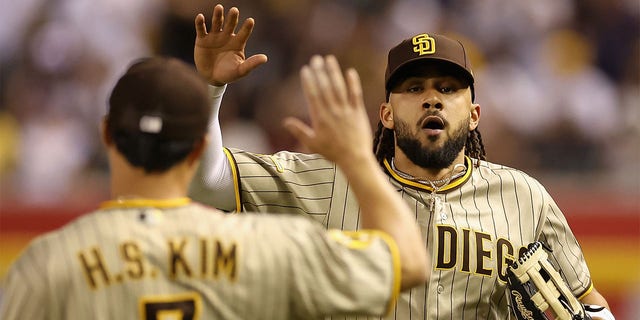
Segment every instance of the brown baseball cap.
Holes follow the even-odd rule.
[[[132,64],[123,76],[119,79],[111,93],[107,118],[107,129],[111,132],[144,133],[155,135],[167,139],[185,140],[201,138],[207,132],[208,124],[211,113],[208,96],[208,86],[206,81],[197,73],[193,67],[175,58],[153,57],[138,60]]]
[[[473,88],[474,78],[467,52],[461,42],[438,34],[431,34],[423,33],[404,40],[389,51],[388,56],[388,62],[385,74],[385,85],[387,100],[395,80],[405,67],[416,62],[420,62],[427,61],[431,62],[436,61],[447,63],[459,70],[461,75],[465,77],[468,81],[472,92],[472,98],[474,95]]]

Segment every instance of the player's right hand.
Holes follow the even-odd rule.
[[[302,68],[300,73],[303,89],[309,108],[310,126],[295,118],[289,118],[285,119],[284,125],[296,138],[313,152],[320,153],[326,158],[340,165],[345,165],[349,163],[356,163],[360,160],[372,158],[372,133],[369,119],[364,104],[361,84],[359,76],[355,69],[347,70],[344,77],[336,58],[332,55],[322,57],[317,55],[312,57],[310,63]]]
[[[255,24],[253,18],[247,18],[239,29],[238,34],[234,33],[239,21],[239,10],[233,6],[224,18],[224,8],[220,3],[214,7],[211,24],[211,31],[207,31],[204,14],[200,13],[196,16],[195,21],[196,36],[194,50],[194,59],[198,72],[207,79],[210,84],[220,86],[234,81],[246,75],[259,66],[267,62],[267,56],[263,54],[257,54],[245,59],[245,46]]]

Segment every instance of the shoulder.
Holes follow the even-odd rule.
[[[479,161],[478,166],[473,168],[472,179],[475,181],[471,184],[475,186],[485,184],[491,188],[496,187],[503,192],[508,191],[520,194],[529,194],[531,197],[549,200],[550,196],[544,185],[537,179],[524,171],[511,167],[486,161]],[[479,160],[474,159],[474,163]]]
[[[304,234],[315,233],[319,231],[324,232],[325,231],[319,223],[305,215],[290,213],[259,213],[247,212],[249,213],[234,214],[226,215],[231,223],[245,226],[245,230],[250,231],[254,234],[272,233],[280,236],[284,238],[288,238],[295,239],[301,237],[305,237]]]
[[[213,215],[223,215],[227,213],[214,207],[197,201],[194,201],[180,209],[184,211],[188,212],[194,215],[204,215],[208,216]]]
[[[330,161],[318,154],[311,154],[287,151],[282,151],[272,154],[263,154],[253,153],[237,149],[228,149],[232,157],[230,161],[234,162],[240,172],[244,174],[261,174],[266,170],[271,174],[296,173],[313,173],[336,170],[336,164]]]
[[[66,243],[68,238],[82,232],[95,233],[95,230],[91,230],[102,220],[109,217],[103,210],[94,210],[80,215],[61,226],[56,229],[51,230],[41,234],[34,238],[29,244],[29,248],[32,250],[38,250],[43,254],[47,252],[51,252],[61,247]]]
[[[514,174],[512,173],[527,175],[528,177],[528,174],[520,170],[513,167],[484,160],[472,159],[475,169],[481,172],[489,172],[493,174]]]
[[[508,178],[517,181],[533,184],[538,186],[542,186],[541,182],[529,174],[519,169],[504,165],[486,161],[482,160],[478,160],[474,159],[473,162],[478,164],[477,168],[474,165],[474,175],[485,178],[494,177]]]
[[[254,153],[239,149],[233,148],[228,148],[229,153],[235,158],[240,159],[251,159],[265,161],[271,161],[274,159],[285,161],[320,162],[320,163],[325,162],[331,163],[326,159],[322,156],[318,154],[313,154],[297,152],[287,151],[280,151],[273,154],[266,154]]]
[[[78,226],[84,223],[90,214],[84,214],[67,223],[59,228],[42,233],[31,239],[26,246],[20,253],[16,260],[12,264],[10,273],[14,276],[18,273],[26,275],[29,277],[44,277],[52,266],[57,266],[57,262],[61,261],[60,257],[68,257],[66,245],[71,234],[77,232]]]

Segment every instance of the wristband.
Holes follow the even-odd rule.
[[[615,318],[611,312],[606,308],[601,306],[595,305],[590,305],[586,304],[584,305],[586,313],[593,318],[596,317],[606,320],[615,320]]]

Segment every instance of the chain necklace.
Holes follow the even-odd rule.
[[[448,184],[452,181],[466,174],[467,169],[465,164],[456,164],[449,175],[442,179],[436,180],[432,180],[424,178],[415,177],[400,170],[396,168],[394,160],[396,158],[392,157],[391,160],[391,166],[394,171],[400,176],[408,180],[425,184],[429,185],[435,192]],[[460,168],[462,168],[461,172],[454,174],[452,173]]]
[[[424,184],[428,184],[432,189],[429,198],[429,208],[432,215],[439,214],[441,220],[447,220],[447,215],[443,212],[444,206],[444,201],[437,194],[438,191],[454,180],[465,175],[467,171],[467,168],[465,164],[456,164],[451,171],[449,175],[442,179],[436,180],[432,180],[424,178],[418,178],[401,171],[395,167],[394,158],[393,156],[391,159],[391,167],[398,175],[406,179]],[[454,174],[453,173],[461,167],[462,171]]]

